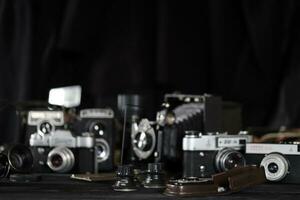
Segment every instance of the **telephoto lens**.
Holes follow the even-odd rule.
[[[122,166],[118,166],[117,173],[116,171],[117,179],[114,185],[113,184],[113,189],[116,191],[128,192],[137,190],[139,186],[138,182],[134,174],[133,166],[131,165],[120,165]]]
[[[146,176],[144,181],[143,182],[143,186],[146,188],[157,189],[164,188],[166,187],[165,174],[163,170],[163,164],[161,163],[148,163],[148,168],[146,172]]]

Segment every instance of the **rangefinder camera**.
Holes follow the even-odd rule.
[[[245,150],[245,145],[252,141],[252,137],[245,132],[241,132],[236,135],[230,135],[226,133],[216,133],[218,132],[204,134],[194,131],[187,131],[185,136],[183,139],[183,177],[188,178],[195,178],[199,177],[202,178],[208,178],[212,175],[221,172],[227,171],[235,167],[241,166],[245,166],[246,162],[245,158],[243,154]]]
[[[300,183],[300,176],[299,172],[300,164],[299,158],[300,154],[299,142],[293,142],[285,144],[258,143],[254,143],[246,144],[246,154],[245,156],[248,164],[253,164],[264,167],[267,180],[271,182],[292,183]]]
[[[42,136],[38,133],[32,134],[30,138],[30,146],[34,159],[34,172],[39,173],[49,173],[53,172],[58,173],[92,173],[97,172],[95,160],[95,156],[94,147],[95,146],[94,137],[89,134],[91,133],[85,133],[81,136],[75,136],[68,130],[56,130],[46,135],[42,135]]]
[[[37,173],[48,173],[52,172],[59,173],[84,173],[88,172],[92,173],[97,172],[97,168],[95,154],[95,140],[93,134],[88,132],[84,132],[77,135],[70,131],[63,128],[65,123],[64,118],[64,111],[30,111],[28,114],[29,133],[34,130],[35,132],[31,133],[28,141],[34,160],[33,167],[33,171]]]

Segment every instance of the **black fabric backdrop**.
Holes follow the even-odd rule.
[[[177,1],[154,0],[150,1],[132,0],[93,1],[75,0],[51,0],[47,1],[31,0],[0,0],[0,99],[12,102],[47,99],[48,90],[53,87],[78,84],[82,85],[84,96],[83,103],[89,106],[112,106],[115,102],[117,93],[142,93],[154,95],[159,103],[164,92],[180,91],[186,93],[209,93],[222,95],[224,99],[240,102],[243,106],[244,126],[276,126],[283,124],[294,126],[299,125],[300,96],[297,89],[300,75],[299,66],[299,4],[298,0],[229,0]],[[0,114],[0,140],[5,141],[17,141],[13,108],[5,107]]]

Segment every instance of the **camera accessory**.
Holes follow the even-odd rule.
[[[137,180],[135,177],[132,165],[120,165],[122,166],[118,166],[117,173],[116,171],[117,179],[114,185],[113,184],[113,189],[116,191],[126,192],[135,191],[137,190],[139,185]]]
[[[300,168],[299,155],[300,155],[299,144],[297,141],[296,143],[286,144],[278,144],[256,143],[251,143],[246,145],[246,152],[245,156],[248,164],[255,164],[264,167],[267,180],[272,182],[293,183],[300,183],[299,166]]]
[[[161,163],[149,163],[148,166],[148,168],[146,172],[146,176],[145,179],[142,184],[146,188],[153,188],[157,189],[164,188],[166,187],[165,174],[163,170],[163,164]]]
[[[0,154],[0,178],[5,178],[15,173],[29,173],[31,170],[33,166],[33,157],[30,150],[26,146],[19,144],[15,145],[7,145],[3,146],[3,150]]]
[[[184,179],[170,180],[164,193],[169,196],[188,197],[213,196],[218,195],[226,195],[234,192],[238,192],[246,188],[261,184],[266,181],[264,170],[265,169],[261,167],[251,166],[247,166],[241,167],[234,168],[225,172],[215,174],[210,178],[190,178]]]
[[[10,173],[26,173],[30,172],[33,166],[33,156],[30,150],[30,149],[23,145],[18,144],[18,145],[9,146],[3,153],[7,155],[8,160],[10,167]]]
[[[67,108],[71,108],[79,106],[81,102],[81,90],[82,92],[81,86],[74,85],[76,86],[71,86],[56,88],[54,88],[49,91],[49,95],[48,100],[49,104],[60,106]]]
[[[226,133],[211,133],[203,134],[196,131],[187,131],[185,136],[183,139],[183,177],[198,177],[207,178],[216,173],[220,172],[227,171],[235,167],[245,166],[246,162],[243,154],[246,143],[251,142],[253,138],[249,135],[245,135],[243,131],[237,135],[229,135]]]

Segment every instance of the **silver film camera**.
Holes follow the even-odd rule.
[[[250,143],[246,145],[246,158],[248,164],[255,164],[264,167],[267,180],[271,182],[292,183],[300,183],[300,175],[299,171],[300,163],[299,159],[300,153],[299,142],[291,142],[293,143],[283,144]]]
[[[91,172],[89,173],[97,172],[97,166],[95,162],[95,140],[92,134],[87,132],[79,135],[75,135],[69,130],[65,130],[62,128],[57,128],[57,124],[60,126],[64,124],[64,115],[63,111],[30,111],[28,117],[28,124],[31,126],[37,126],[36,131],[30,135],[29,143],[34,159],[34,171],[42,173],[52,172],[61,173],[80,173]]]
[[[183,177],[203,177],[207,178],[216,173],[226,171],[235,167],[240,166],[246,166],[246,161],[243,154],[244,152],[246,143],[252,142],[252,136],[246,134],[242,132],[237,135],[229,135],[226,133],[208,133],[204,134],[194,131],[188,131],[183,139],[183,143],[182,147],[183,151]]]

